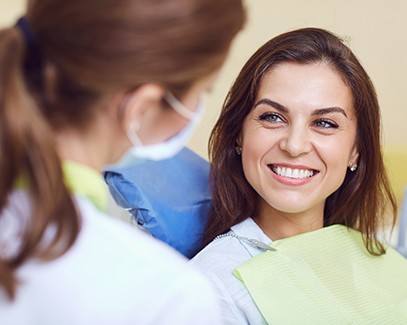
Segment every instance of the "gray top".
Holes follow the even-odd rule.
[[[256,255],[266,250],[271,241],[250,217],[244,221],[232,227],[230,231],[226,235],[222,235],[213,241],[192,259],[190,263],[201,270],[212,282],[220,297],[221,303],[221,312],[224,324],[266,324],[266,323],[246,288],[233,274],[233,270],[247,261]]]

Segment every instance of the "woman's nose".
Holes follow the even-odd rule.
[[[286,131],[280,141],[280,149],[288,153],[290,156],[295,157],[308,153],[312,150],[312,146],[310,136],[307,129],[303,127],[294,126],[290,126]]]

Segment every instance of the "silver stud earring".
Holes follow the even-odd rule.
[[[242,148],[238,146],[236,146],[235,149],[235,151],[237,155],[241,155],[242,151]]]
[[[353,163],[349,168],[351,172],[352,170],[352,172],[356,171],[357,167],[358,167],[357,163]]]

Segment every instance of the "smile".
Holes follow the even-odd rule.
[[[305,179],[314,176],[317,172],[318,171],[307,169],[298,169],[285,167],[275,166],[276,165],[271,165],[270,167],[274,173],[280,176],[289,178],[298,179]]]

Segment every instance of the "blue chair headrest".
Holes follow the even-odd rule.
[[[110,167],[103,173],[110,191],[117,204],[130,212],[137,222],[155,237],[171,246],[190,259],[197,253],[202,243],[202,235],[206,224],[211,202],[209,186],[209,162],[199,156],[188,148],[185,148],[175,156],[169,159],[158,161],[137,162],[128,164],[124,167]]]

